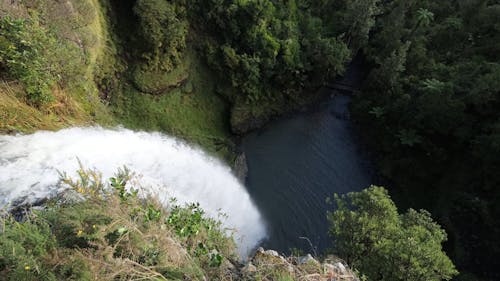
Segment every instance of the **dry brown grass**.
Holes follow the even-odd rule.
[[[359,281],[355,274],[348,268],[342,270],[335,264],[340,263],[345,264],[345,262],[335,256],[327,257],[320,262],[319,260],[311,260],[301,264],[298,257],[290,256],[286,257],[282,256],[276,256],[266,251],[257,251],[251,262],[255,267],[253,271],[244,270],[243,280],[273,281],[277,280],[286,281],[329,281],[333,280],[338,281]]]
[[[93,274],[93,280],[168,280],[161,272],[167,269],[176,269],[192,267],[193,262],[183,246],[177,241],[173,239],[174,235],[170,229],[157,224],[152,223],[145,227],[141,227],[140,219],[134,219],[130,217],[130,206],[125,206],[115,197],[109,197],[103,209],[102,202],[89,203],[92,207],[98,209],[100,214],[111,220],[109,224],[100,227],[93,234],[93,238],[89,248],[75,250],[75,254],[86,262]],[[147,265],[137,262],[142,259],[145,251],[148,247],[159,253],[155,264]],[[107,236],[123,228],[128,230],[115,241],[110,242]],[[183,270],[187,279],[194,280],[198,279],[196,274],[190,275],[189,270]],[[202,272],[199,269],[194,271]]]
[[[39,129],[51,130],[62,126],[56,122],[52,117],[30,106],[18,99],[16,94],[23,91],[22,87],[16,83],[8,83],[4,81],[0,81],[0,132],[14,132],[18,131],[29,132]]]
[[[71,97],[58,87],[53,88],[54,101],[39,108],[32,107],[22,99],[24,88],[16,82],[8,82],[4,80],[0,80],[0,132],[22,132],[29,133],[38,130],[54,130],[73,125],[83,125],[91,123],[91,119]]]
[[[12,17],[19,18],[23,18],[27,16],[28,12],[25,6],[23,5],[21,0],[0,0],[0,16],[8,15]]]

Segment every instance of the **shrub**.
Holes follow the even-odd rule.
[[[49,34],[40,24],[35,13],[28,19],[13,19],[7,16],[0,19],[0,68],[2,76],[17,79],[26,87],[26,97],[29,103],[39,106],[52,100],[51,88],[58,79],[54,74],[49,58],[52,52],[51,48],[55,45],[55,38]]]
[[[0,276],[0,280],[24,281],[35,280],[56,280],[49,264],[46,263],[46,259],[55,248],[55,238],[51,235],[49,226],[46,221],[40,219],[35,216],[29,216],[24,223],[17,222],[11,217],[1,220],[2,226],[0,237]]]
[[[147,43],[147,48],[142,55],[146,62],[146,70],[162,70],[168,72],[174,69],[181,61],[182,53],[186,46],[186,39],[188,24],[183,6],[177,4],[172,1],[156,0],[138,0],[134,7],[134,13],[139,17],[140,35]]]
[[[405,214],[399,214],[395,205],[384,188],[373,186],[360,192],[355,192],[341,196],[335,195],[337,210],[327,215],[331,224],[330,233],[335,238],[335,250],[351,265],[367,276],[369,280],[405,280],[412,281],[449,280],[458,273],[450,259],[446,256],[441,245],[446,239],[446,233],[438,224],[433,221],[428,212],[424,210],[418,211],[411,209]]]

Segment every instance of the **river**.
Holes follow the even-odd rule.
[[[350,101],[349,95],[332,95],[329,99],[305,112],[273,122],[264,128],[248,135],[243,139],[242,146],[247,158],[248,172],[246,183],[247,189],[261,211],[266,221],[268,233],[268,237],[263,243],[263,247],[275,249],[281,252],[287,252],[292,248],[298,248],[308,252],[321,252],[332,245],[327,233],[328,227],[325,213],[333,207],[326,203],[326,199],[336,193],[343,194],[352,191],[358,191],[369,186],[373,177],[373,170],[365,154],[359,146],[356,135],[350,120],[348,108]]]

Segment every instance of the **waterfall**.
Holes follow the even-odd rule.
[[[228,216],[223,221],[223,226],[237,230],[235,236],[240,255],[244,258],[267,234],[260,214],[244,187],[232,174],[230,168],[201,150],[172,137],[158,133],[137,132],[125,129],[106,129],[98,127],[70,128],[55,132],[41,131],[28,135],[0,136],[0,208],[7,208],[13,201],[25,198],[27,204],[57,194],[61,188],[58,184],[61,172],[65,172],[74,178],[79,167],[78,159],[84,167],[101,171],[104,179],[113,176],[120,167],[126,166],[132,171],[139,175],[143,188],[159,196],[162,201],[168,203],[171,198],[176,198],[179,204],[198,202],[208,215],[215,218],[222,212]]]

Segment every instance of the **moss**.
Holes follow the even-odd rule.
[[[190,63],[189,59],[184,59],[183,63],[170,72],[162,71],[151,71],[145,70],[138,66],[135,69],[132,74],[132,79],[135,87],[140,91],[145,93],[156,94],[161,94],[173,88],[179,87],[182,83],[188,79]]]
[[[189,61],[189,77],[184,84],[191,85],[191,91],[183,91],[184,87],[178,87],[165,92],[160,95],[153,95],[142,93],[129,84],[124,83],[122,91],[117,92],[112,101],[112,108],[119,121],[127,127],[134,129],[140,129],[154,131],[162,131],[185,139],[201,146],[219,157],[227,159],[231,157],[233,145],[230,140],[230,136],[228,120],[228,106],[224,100],[215,93],[215,84],[207,69],[193,51],[187,53],[187,61]]]

